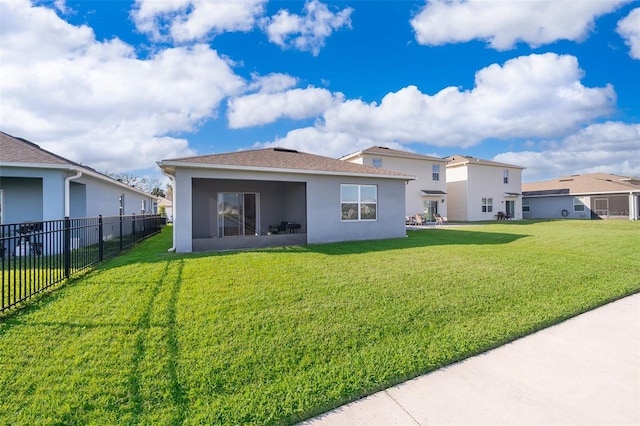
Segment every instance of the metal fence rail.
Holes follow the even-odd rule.
[[[2,268],[0,291],[0,312],[7,310],[79,272],[109,257],[116,255],[140,241],[159,232],[165,223],[165,218],[158,215],[142,215],[137,215],[83,218],[67,218],[60,220],[0,225],[0,261]]]

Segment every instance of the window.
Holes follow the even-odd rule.
[[[378,158],[373,158],[372,163],[373,167],[376,168],[382,168],[382,159]]]
[[[482,198],[482,212],[492,212],[492,205],[493,201],[492,198]]]
[[[523,199],[522,202],[522,211],[525,212],[530,212],[530,200],[528,199]]]
[[[440,165],[438,164],[434,164],[436,165],[432,165],[432,180],[437,181],[439,180]]]
[[[119,213],[120,215],[124,215],[125,213],[125,195],[122,193],[120,193],[119,196]]]
[[[509,182],[509,170],[505,169],[504,171],[503,169],[503,182],[504,184],[508,184]]]
[[[573,200],[573,211],[576,212],[584,212],[585,208],[585,206],[582,198],[576,197],[574,197]]]
[[[342,184],[340,188],[341,194],[341,219],[344,221],[356,221],[377,220],[377,186],[373,185]]]

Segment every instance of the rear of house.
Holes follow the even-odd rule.
[[[407,182],[405,189],[406,194],[405,207],[405,216],[411,216],[418,214],[423,215],[428,222],[435,222],[435,214],[447,217],[447,198],[445,168],[447,160],[440,158],[378,146],[374,146],[343,157],[340,159],[377,168],[392,170],[413,176],[415,179]]]
[[[640,204],[640,178],[603,173],[579,174],[562,177],[548,181],[523,184],[523,214],[525,218],[548,219],[570,218],[575,219],[619,219],[638,220],[640,216],[639,208]]]
[[[446,174],[447,190],[449,203],[448,210],[449,220],[460,221],[475,221],[492,220],[498,218],[522,219],[522,213],[521,178],[523,167],[476,158],[468,156],[456,155],[447,157]]]
[[[404,210],[404,185],[411,177],[403,174],[282,148],[265,149],[164,160],[158,163],[164,173],[173,179],[174,197],[174,248],[179,252],[218,250],[389,238],[405,237]]]

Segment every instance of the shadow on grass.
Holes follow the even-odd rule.
[[[299,246],[285,246],[264,248],[231,250],[176,254],[162,254],[157,261],[165,261],[167,256],[171,257],[176,256],[187,259],[211,258],[249,253],[257,253],[292,254],[312,252],[327,255],[359,254],[395,250],[412,249],[422,247],[430,247],[442,245],[484,245],[507,244],[529,236],[525,234],[486,232],[447,228],[443,229],[429,229],[407,230],[407,237],[378,240],[367,240],[303,245]],[[149,263],[157,260],[149,259]]]

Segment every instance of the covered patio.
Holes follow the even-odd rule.
[[[307,217],[306,182],[300,182],[195,178],[192,181],[192,250],[199,251],[224,250],[307,244]]]

